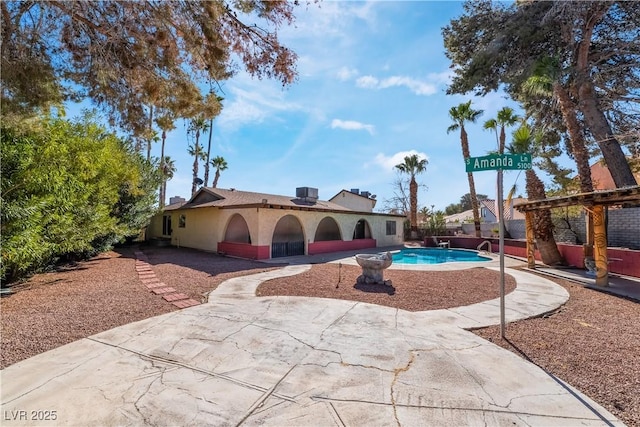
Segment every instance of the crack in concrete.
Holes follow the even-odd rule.
[[[475,376],[467,367],[447,351],[445,351],[445,354],[467,373],[480,388],[485,394],[489,399],[490,403],[498,407],[502,407],[496,403],[494,398],[485,388],[483,384],[480,379]]]
[[[139,397],[133,402],[133,405],[136,411],[142,418],[145,425],[149,425],[153,426],[155,424],[152,424],[148,417],[143,414],[139,406],[138,405],[141,399],[146,396],[149,392],[152,386],[157,380],[161,378],[162,374],[162,371],[159,376],[148,384],[145,391],[141,393]]]
[[[414,351],[410,350],[410,357],[408,363],[403,367],[397,368],[393,370],[394,376],[390,388],[390,395],[391,403],[393,407],[393,413],[398,427],[402,427],[400,421],[398,417],[397,410],[396,402],[394,394],[394,388],[400,374],[400,373],[405,372],[409,370],[412,364],[415,359],[415,355]]]
[[[159,356],[142,353],[135,350],[104,342],[93,339],[92,340],[105,345],[117,348],[130,353],[134,354],[143,359],[147,359],[153,363],[156,362],[163,363],[183,368],[209,376],[231,382],[237,385],[258,391],[263,392],[266,390],[264,387],[249,383],[245,381],[237,379],[225,374],[220,374],[203,369],[195,367],[179,361],[173,360]],[[295,400],[290,398],[290,397],[274,393],[273,395],[281,399],[293,402]]]
[[[275,328],[270,328],[265,326],[253,325],[262,329],[271,331],[276,332],[284,333],[295,341],[301,344],[310,348],[315,351],[323,352],[332,353],[338,356],[341,362],[343,361],[342,354],[334,350],[320,348],[308,343],[297,337],[293,335],[288,331]],[[309,364],[312,365],[314,364]]]
[[[253,414],[255,410],[263,406],[265,401],[272,395],[274,394],[275,390],[281,383],[293,370],[297,365],[293,365],[277,382],[262,395],[260,399],[259,399],[250,407],[248,411],[245,415],[236,425],[236,427],[240,426]]]
[[[341,322],[349,313],[353,309],[360,304],[359,302],[355,302],[352,306],[325,328],[321,332],[319,341],[323,341],[325,332],[329,329]]]
[[[555,420],[573,420],[585,422],[591,422],[596,419],[591,418],[563,415],[554,415],[525,412],[515,412],[507,410],[482,408],[458,407],[460,406],[428,405],[402,404],[398,403],[395,404],[383,402],[355,399],[347,399],[333,398],[322,396],[311,396],[310,399],[316,401],[320,401],[346,403],[357,403],[381,406],[395,406],[399,408],[429,409],[440,410],[463,411],[473,412],[492,413],[512,415],[532,416]]]
[[[85,364],[101,356],[102,352],[95,355],[95,356],[85,360],[77,365],[73,367],[68,370],[48,379],[44,382],[40,384],[35,387],[30,389],[19,395],[10,400],[2,402],[3,406],[13,402],[34,391],[37,390],[60,377],[64,376],[70,373],[79,368]],[[90,338],[85,338],[92,341],[95,341]]]
[[[336,420],[342,427],[346,427],[346,423],[344,421],[340,416],[337,410],[333,404],[333,402],[325,402],[323,403],[327,404],[330,409],[330,413],[333,415]]]

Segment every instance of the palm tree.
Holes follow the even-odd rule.
[[[417,195],[418,185],[415,179],[416,175],[425,171],[428,163],[427,158],[419,159],[417,153],[409,156],[404,156],[404,162],[395,166],[396,169],[403,173],[410,174],[410,184],[409,188],[410,192],[410,216],[411,238],[414,239],[418,238],[417,231]]]
[[[496,135],[498,154],[502,155],[504,153],[506,142],[506,134],[505,129],[506,127],[515,125],[520,119],[518,115],[514,113],[513,109],[509,107],[504,107],[498,111],[496,118],[487,120],[484,124],[484,129],[493,130]],[[503,236],[509,237],[504,222],[501,217],[497,220],[503,232]],[[502,179],[503,172],[501,169],[497,171],[499,180]],[[496,198],[496,204],[495,211],[498,212],[498,201],[502,198]]]
[[[473,110],[471,107],[471,100],[466,103],[463,103],[456,107],[452,107],[449,111],[449,116],[455,122],[447,128],[447,133],[460,129],[460,136],[463,158],[466,159],[470,157],[468,140],[468,136],[464,126],[465,122],[469,122],[474,123],[483,112],[482,110]],[[474,221],[476,233],[476,237],[481,237],[479,207],[475,187],[474,179],[472,173],[467,173],[470,191]]]
[[[199,116],[192,119],[189,125],[188,132],[194,132],[195,140],[194,144],[187,149],[190,155],[194,156],[193,171],[193,179],[191,193],[192,197],[195,194],[197,187],[199,165],[199,161],[205,159],[205,155],[199,144],[199,139],[201,131],[206,131],[209,125],[207,123],[204,117]]]
[[[161,207],[164,207],[164,203],[166,195],[166,185],[167,181],[172,179],[177,169],[176,169],[174,160],[167,156],[162,159],[161,166],[162,180],[160,194],[161,192]]]
[[[213,127],[214,115],[210,119],[209,127],[208,144],[206,155],[205,163],[204,186],[208,186],[209,175],[210,167],[211,162],[210,161],[211,148],[212,138]],[[225,99],[220,96],[216,96],[217,101],[220,103]],[[215,187],[215,185],[212,186]]]
[[[536,244],[541,256],[543,263],[550,265],[562,264],[564,261],[558,249],[553,233],[553,225],[550,209],[542,209],[534,212],[534,233],[536,240]],[[523,125],[513,133],[512,143],[510,150],[513,154],[524,153],[531,153],[534,157],[536,151],[540,145],[540,138],[541,134],[535,134],[525,122]],[[529,201],[543,200],[546,196],[544,185],[533,168],[525,171],[526,186],[527,196]]]
[[[539,61],[533,75],[526,80],[522,87],[524,96],[552,98],[557,101],[569,138],[568,145],[576,164],[580,181],[580,192],[593,192],[593,186],[589,162],[590,158],[583,131],[577,116],[578,107],[560,81],[560,66],[557,59],[547,57]]]
[[[192,144],[194,145],[189,145],[188,150],[188,154],[194,157],[193,169],[193,174],[191,194],[193,196],[197,189],[198,183],[202,184],[202,181],[198,182],[199,180],[198,175],[199,165],[199,161],[204,161],[205,157],[205,154],[202,149],[198,144]]]
[[[220,172],[226,170],[228,167],[228,165],[224,158],[220,156],[216,156],[218,157],[213,158],[210,163],[215,169],[215,174],[214,179],[212,185],[213,188],[216,188],[220,176]]]
[[[157,117],[155,122],[162,131],[161,136],[161,143],[160,166],[162,169],[162,181],[159,196],[159,204],[160,208],[164,207],[165,203],[166,195],[166,184],[167,176],[164,171],[164,166],[166,162],[165,157],[165,148],[167,133],[175,128],[174,123],[173,117],[169,114],[165,114]]]
[[[494,130],[496,134],[497,146],[499,154],[504,154],[506,143],[506,135],[505,128],[507,127],[514,126],[521,118],[515,113],[513,109],[509,107],[504,107],[498,111],[496,118],[487,120],[484,124],[484,129],[490,130]]]

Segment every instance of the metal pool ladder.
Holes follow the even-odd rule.
[[[488,249],[484,252],[488,252],[490,254],[492,253],[491,248],[491,241],[487,240],[486,240],[482,242],[482,243],[478,245],[477,250],[480,251],[481,251],[482,246],[486,244],[487,248]]]

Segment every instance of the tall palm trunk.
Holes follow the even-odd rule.
[[[193,176],[191,194],[193,196],[197,189],[197,183],[196,181],[198,177],[199,165],[199,161],[198,163],[200,153],[199,142],[200,131],[199,128],[196,132],[195,144],[194,151]]]
[[[213,116],[210,120],[208,140],[208,145],[205,163],[204,186],[207,187],[208,185],[209,176],[210,168],[210,156],[212,139],[213,123]],[[215,187],[215,185],[212,186]]]
[[[150,161],[151,157],[151,148],[153,137],[152,139],[153,125],[153,105],[150,105],[149,127],[149,138],[147,141],[147,161]]]
[[[564,261],[558,249],[553,233],[553,225],[549,209],[534,211],[534,224],[533,224],[537,247],[540,253],[543,264],[552,265],[562,264]],[[546,198],[544,185],[533,169],[525,171],[526,181],[526,188],[529,201],[542,200]]]
[[[167,179],[165,171],[165,158],[164,154],[165,150],[166,134],[166,130],[163,129],[161,139],[161,154],[160,158],[161,176],[161,185],[159,195],[159,205],[161,209],[165,206],[166,194],[166,183]]]
[[[472,208],[475,228],[476,237],[481,237],[480,217],[479,212],[479,208],[473,175],[472,173],[467,173],[469,185]],[[461,142],[463,158],[466,159],[470,157],[470,152],[468,142],[468,136],[466,131],[462,125],[461,130]]]
[[[212,185],[213,188],[217,188],[217,184],[220,176],[220,170],[218,169],[216,169],[213,182]]]
[[[411,238],[414,239],[418,237],[417,228],[417,197],[418,185],[416,181],[414,176],[412,176],[410,182],[410,220],[411,234]]]
[[[555,96],[558,101],[565,125],[569,134],[571,151],[577,166],[580,183],[580,188],[581,192],[593,192],[593,186],[589,161],[589,156],[580,126],[576,114],[576,106],[565,89],[556,81],[553,85],[553,91]]]

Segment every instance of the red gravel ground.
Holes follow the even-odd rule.
[[[299,275],[274,279],[261,283],[256,292],[258,296],[278,295],[323,297],[358,301],[398,308],[410,311],[422,311],[448,308],[477,303],[499,297],[499,273],[482,268],[453,271],[416,271],[388,269],[384,271],[384,280],[390,280],[392,285],[367,285],[357,284],[357,279],[363,270],[358,266],[330,263],[313,265],[310,270]],[[515,280],[507,275],[505,279],[505,289],[507,293],[515,289]]]

